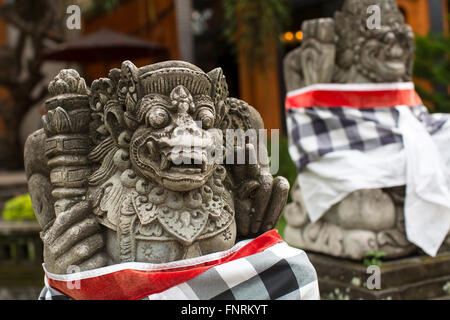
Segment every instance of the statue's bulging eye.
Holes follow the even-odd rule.
[[[156,106],[152,108],[151,108],[147,114],[146,117],[146,122],[147,126],[150,126],[156,129],[159,129],[165,127],[169,122],[169,115],[168,111],[164,108],[160,106]]]
[[[387,32],[389,33],[385,34],[384,39],[383,39],[385,43],[390,44],[394,43],[396,41],[396,37],[394,33],[392,32]]]
[[[213,127],[214,123],[214,115],[212,111],[208,108],[206,107],[204,107],[200,109],[197,114],[197,118],[202,124],[202,128],[205,129],[209,129]]]

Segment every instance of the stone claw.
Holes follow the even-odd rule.
[[[47,270],[54,273],[65,274],[70,266],[80,266],[103,265],[107,262],[98,255],[104,247],[104,241],[100,225],[93,216],[90,216],[91,209],[91,205],[89,201],[81,201],[69,209],[59,214],[50,228],[40,235],[44,243],[44,258]]]
[[[238,233],[242,236],[246,236],[249,234],[261,234],[275,227],[287,202],[289,187],[288,181],[283,177],[278,177],[274,178],[270,175],[264,174],[258,177],[258,184],[246,198],[239,197],[235,202],[236,218]]]

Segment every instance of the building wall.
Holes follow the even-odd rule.
[[[180,55],[177,38],[175,0],[129,0],[122,4],[113,11],[86,22],[82,32],[86,34],[102,28],[109,28],[127,34],[136,36],[153,41],[166,46],[169,51],[169,59],[179,59]],[[251,67],[251,63],[241,54],[239,58],[239,86],[241,94],[240,98],[252,105],[260,112],[268,129],[277,129],[281,128],[280,115],[280,105],[279,78],[277,64],[277,52],[274,46],[268,52],[273,58],[270,64],[265,64],[262,69]],[[120,60],[109,64],[99,63],[85,65],[85,73],[88,80],[92,80],[101,76],[106,76],[107,70],[120,65]],[[155,62],[151,57],[133,61],[138,67]],[[169,12],[160,20],[155,20],[156,16],[166,11]]]
[[[179,52],[176,25],[176,20],[174,0],[130,0],[124,2],[111,12],[102,15],[86,21],[83,27],[83,33],[88,34],[100,29],[105,28],[151,41],[165,46],[168,50],[168,55],[167,59],[179,59]],[[101,76],[106,76],[109,69],[120,66],[121,61],[114,61],[106,65],[103,63],[87,64],[85,71],[87,78],[95,79]],[[136,59],[130,59],[137,67],[157,62],[153,57]]]
[[[246,52],[240,52],[238,61],[240,98],[255,108],[261,115],[269,136],[271,129],[281,129],[281,111],[279,81],[282,81],[282,77],[279,73],[278,65],[277,61],[278,57],[277,49],[275,43],[267,43],[265,48],[268,58],[258,66],[248,60]]]
[[[430,31],[430,21],[429,0],[397,0],[397,3],[400,9],[402,9],[405,15],[406,23],[410,25],[415,33],[422,36],[426,36]],[[448,4],[447,0],[442,0],[442,13],[444,17],[444,24],[443,28],[447,34],[448,32],[448,21],[447,17],[448,11]],[[426,90],[430,91],[434,90],[433,86],[431,82],[427,80],[418,78],[414,78],[414,82],[419,85]],[[432,109],[433,105],[430,101],[425,101],[425,104]]]
[[[4,20],[0,19],[0,46],[6,46],[8,41],[7,36],[7,26]],[[8,92],[4,87],[0,86],[0,103],[1,103],[6,100],[7,102],[10,98],[9,99],[9,94]],[[5,130],[5,126],[2,118],[0,114],[0,134]],[[0,0],[0,5],[4,5],[4,0]]]
[[[420,35],[426,35],[429,31],[430,27],[429,12],[428,0],[397,0],[398,7],[402,9],[405,14],[406,22],[408,24],[413,28],[414,32]],[[442,1],[446,2],[445,0]]]
[[[427,35],[430,30],[429,0],[397,0],[398,5],[404,12],[406,16],[406,22],[413,28],[414,32],[420,35]],[[447,0],[442,0],[443,16],[444,26],[444,30],[448,30],[448,21],[447,17],[448,11],[448,4]]]

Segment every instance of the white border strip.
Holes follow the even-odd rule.
[[[290,97],[306,93],[312,91],[372,91],[395,90],[414,90],[414,82],[399,82],[397,83],[367,83],[359,84],[355,83],[345,84],[332,84],[334,83],[326,84],[316,84],[312,85],[299,89],[291,91],[287,93],[287,97]]]
[[[237,251],[254,239],[249,239],[238,242],[231,248],[227,250],[213,253],[206,255],[193,258],[158,264],[141,262],[133,262],[121,263],[91,270],[68,274],[53,274],[46,269],[45,264],[43,264],[43,268],[46,274],[46,276],[53,280],[62,281],[73,281],[86,279],[96,277],[123,270],[129,269],[141,271],[155,271],[173,269],[184,267],[193,266],[220,259],[225,257]]]

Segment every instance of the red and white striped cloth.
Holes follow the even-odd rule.
[[[43,300],[67,299],[86,300],[186,300],[226,299],[230,300],[259,299],[320,299],[316,272],[303,250],[290,247],[281,239],[276,230],[271,230],[256,238],[239,242],[229,250],[189,259],[160,264],[142,263],[134,262],[118,264],[96,269],[65,275],[53,274],[44,269],[46,274],[45,279],[46,285],[38,299]]]

